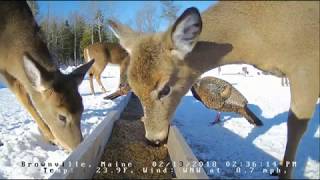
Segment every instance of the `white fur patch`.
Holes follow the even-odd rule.
[[[113,33],[119,40],[120,41],[120,45],[130,54],[128,55],[132,55],[132,51],[131,48],[130,48],[126,45],[125,38],[121,37],[117,30],[116,30],[111,26],[110,25],[108,26],[109,28]]]
[[[129,49],[128,47],[124,41],[120,39],[120,45],[130,54],[128,55],[132,55],[132,51],[130,47]]]
[[[118,39],[120,39],[120,35],[112,28],[113,27],[109,25],[108,28],[109,26],[109,28]]]
[[[197,35],[198,35],[200,30],[201,30],[199,26],[196,26],[200,20],[198,16],[190,15],[182,20],[177,26],[172,36],[173,41],[177,49],[176,51],[180,51],[178,52],[174,52],[172,53],[176,55],[181,59],[183,59],[186,54],[190,52],[191,52],[194,47],[196,41]]]
[[[183,61],[186,54],[187,53],[184,53],[180,51],[176,50],[172,50],[171,53],[172,55],[176,56],[179,60]]]
[[[38,91],[43,91],[47,89],[43,86],[42,81],[41,74],[39,70],[36,66],[27,56],[23,56],[23,59],[25,71],[28,78],[36,89]]]

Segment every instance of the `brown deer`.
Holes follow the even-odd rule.
[[[129,62],[129,58],[128,54],[125,49],[122,48],[120,44],[116,43],[94,43],[94,44],[88,46],[88,47],[84,48],[84,56],[85,62],[89,62],[91,59],[95,59],[95,62],[89,71],[90,85],[91,90],[92,94],[95,94],[93,83],[93,78],[94,76],[96,80],[105,94],[106,90],[103,85],[101,81],[101,75],[103,71],[108,63],[116,64],[120,65],[120,85],[126,81],[126,74],[125,72],[127,68]]]
[[[78,68],[68,75],[62,74],[54,63],[46,45],[41,39],[39,29],[26,2],[5,1],[0,3],[0,75],[4,76],[5,82],[21,103],[29,112],[36,122],[41,132],[46,139],[62,146],[67,150],[72,150],[83,140],[80,127],[80,120],[83,109],[82,99],[78,91],[78,87],[87,71],[93,63],[93,61]]]
[[[290,79],[291,95],[291,103],[288,120],[288,132],[286,149],[281,170],[280,177],[285,178],[290,178],[292,167],[290,162],[294,161],[297,147],[302,136],[307,128],[308,120],[312,117],[319,94],[319,2],[259,2],[255,1],[249,2],[220,2],[207,10],[201,15],[196,8],[188,8],[165,33],[139,35],[131,29],[120,23],[109,21],[110,27],[119,38],[121,44],[130,54],[130,64],[128,68],[128,81],[133,91],[140,99],[144,108],[144,124],[146,132],[146,138],[154,143],[158,144],[167,138],[170,121],[182,97],[190,88],[198,77],[205,72],[216,67],[227,64],[244,63],[254,65],[261,70],[268,71],[281,76],[285,75]]]

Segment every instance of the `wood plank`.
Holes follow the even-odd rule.
[[[100,161],[102,155],[104,151],[104,148],[109,139],[112,132],[114,122],[119,119],[121,113],[127,105],[129,100],[131,96],[131,92],[118,104],[117,110],[113,110],[108,112],[107,116],[96,128],[77,148],[73,151],[65,161],[65,167],[60,166],[56,172],[49,179],[91,179],[95,173],[96,167]],[[81,167],[81,165],[85,165],[85,167]],[[69,163],[72,163],[70,168]]]
[[[202,167],[198,167],[192,168],[192,162],[198,162],[198,160],[195,156],[178,129],[176,126],[171,126],[169,131],[168,144],[167,142],[168,150],[169,154],[172,162],[176,164],[173,166],[175,171],[176,177],[178,179],[209,179],[206,173]],[[183,162],[183,166],[182,167],[181,162]]]

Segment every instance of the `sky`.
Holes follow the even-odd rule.
[[[50,16],[54,16],[59,18],[66,19],[68,18],[69,14],[76,11],[86,17],[90,17],[94,9],[100,8],[106,15],[111,15],[117,18],[123,23],[130,24],[134,24],[136,12],[142,8],[148,3],[149,3],[157,7],[157,14],[160,18],[161,4],[159,1],[113,1],[97,1],[93,3],[88,1],[38,1],[39,5],[39,9],[40,13],[37,19],[40,20],[45,17],[48,13],[48,8]],[[198,8],[201,12],[205,10],[217,2],[211,1],[176,1],[173,3],[180,7],[179,15],[187,8],[193,6]],[[166,21],[162,20],[159,27],[159,31],[165,30],[168,25]]]

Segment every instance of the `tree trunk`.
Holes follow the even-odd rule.
[[[93,29],[93,25],[91,25],[91,44],[95,43],[94,42],[94,38]]]
[[[59,46],[58,45],[58,34],[59,33],[55,32],[55,47]]]
[[[77,44],[77,37],[76,24],[76,20],[74,23],[74,64],[77,65],[77,53],[76,55],[77,48],[76,50]]]
[[[99,23],[98,28],[99,42],[101,43],[102,42],[101,31],[101,25]]]

